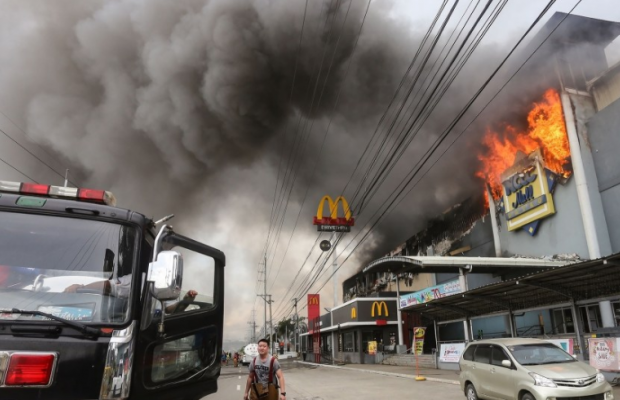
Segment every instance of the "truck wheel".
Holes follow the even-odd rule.
[[[479,400],[475,387],[471,383],[466,386],[465,393],[467,400]],[[527,399],[523,399],[521,400],[525,400]]]
[[[535,398],[529,393],[525,393],[521,398],[521,400],[535,400]]]

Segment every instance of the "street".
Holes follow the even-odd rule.
[[[339,369],[304,366],[291,361],[284,361],[282,365],[286,382],[287,400],[328,400],[332,399],[347,400],[362,400],[411,397],[413,392],[419,398],[465,399],[458,385],[448,383],[428,381],[417,382],[413,379],[396,377]],[[247,375],[247,367],[224,367],[218,382],[219,391],[203,400],[215,400],[242,399]]]

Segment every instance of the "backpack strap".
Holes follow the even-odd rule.
[[[273,383],[273,367],[275,359],[272,355],[270,362],[269,372],[269,376],[268,383]]]
[[[255,371],[255,365],[256,357],[254,357],[251,364],[252,366],[252,372],[251,372],[253,376],[252,375],[252,380],[255,382],[257,382],[257,375]]]

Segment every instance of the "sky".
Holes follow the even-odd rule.
[[[426,220],[479,191],[480,183],[474,176],[483,122],[476,133],[466,134],[394,208],[369,232],[367,224],[407,173],[516,42],[543,8],[541,0],[510,0],[472,56],[409,144],[401,145],[393,138],[386,141],[404,152],[363,203],[355,193],[366,185],[362,173],[371,156],[361,157],[374,132],[385,129],[390,102],[397,104],[404,94],[396,91],[413,57],[442,2],[415,0],[372,0],[366,14],[367,1],[325,0],[184,0],[56,1],[2,0],[0,10],[0,180],[62,184],[66,168],[74,185],[112,190],[121,206],[157,219],[173,213],[175,230],[226,252],[225,341],[245,342],[254,311],[258,325],[262,325],[262,264],[267,258],[267,293],[272,294],[274,320],[292,315],[292,297],[300,297],[300,315],[306,315],[304,293],[321,293],[323,307],[333,307],[333,286],[326,272],[305,292],[299,285],[322,265],[325,255],[317,247],[318,240],[330,239],[329,233],[319,236],[311,223],[322,195],[343,195],[351,201],[357,223],[337,247],[339,283],[423,228]],[[572,13],[620,22],[620,9],[614,0],[584,0]],[[444,43],[471,2],[459,2],[438,44]],[[576,1],[558,0],[543,18],[541,25],[556,11],[569,12]],[[620,41],[616,40],[606,51],[609,64],[620,61]],[[454,2],[449,0],[440,17],[445,18]]]

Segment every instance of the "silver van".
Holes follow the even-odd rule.
[[[612,388],[603,375],[591,366],[576,359],[553,343],[537,339],[515,338],[474,341],[467,346],[459,362],[460,370],[460,385],[468,400],[487,399],[522,400],[568,400],[572,399],[589,400],[614,400]]]

